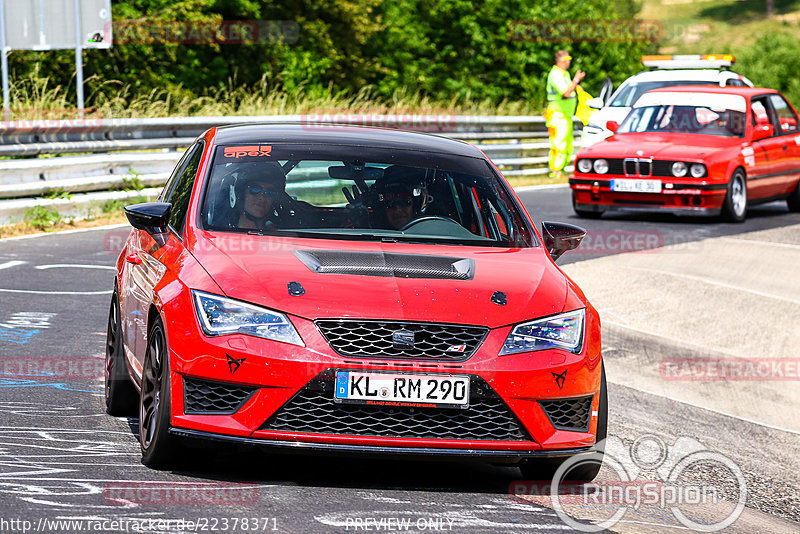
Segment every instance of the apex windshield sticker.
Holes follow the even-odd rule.
[[[266,145],[249,145],[247,146],[233,146],[224,148],[223,156],[226,158],[230,158],[237,159],[243,157],[257,157],[270,156],[272,150],[272,146]]]

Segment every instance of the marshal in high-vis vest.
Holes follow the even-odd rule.
[[[572,58],[566,50],[558,50],[555,54],[555,64],[549,72],[547,80],[547,109],[545,115],[551,146],[549,164],[551,172],[551,177],[562,178],[564,169],[570,161],[573,150],[573,130],[572,119],[575,114],[577,103],[576,88],[585,75],[584,71],[578,70],[572,79],[568,71]]]

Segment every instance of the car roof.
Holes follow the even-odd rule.
[[[776,94],[779,92],[773,89],[756,87],[717,87],[711,86],[707,87],[689,86],[673,86],[654,89],[648,92],[654,93],[657,92],[675,92],[698,93],[729,94],[740,95],[749,98],[764,94]]]
[[[221,126],[217,128],[215,144],[224,145],[247,143],[323,144],[330,145],[359,146],[442,153],[480,158],[484,157],[478,149],[466,142],[436,135],[394,129],[344,125],[332,123],[310,122],[306,123],[265,123]]]
[[[676,80],[699,81],[710,81],[717,82],[724,79],[733,78],[739,79],[741,76],[734,72],[726,70],[708,69],[660,69],[654,70],[643,71],[631,77],[625,81],[630,81],[634,80],[638,82],[655,81],[671,81]]]

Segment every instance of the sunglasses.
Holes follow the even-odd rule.
[[[390,198],[385,201],[385,205],[387,208],[402,207],[408,207],[412,205],[412,199],[409,197],[398,197],[394,198]]]
[[[279,195],[278,191],[267,189],[259,185],[251,185],[247,187],[247,192],[252,195],[262,194],[266,197],[271,199],[275,199]]]

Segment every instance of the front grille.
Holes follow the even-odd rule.
[[[608,166],[609,168],[607,173],[611,175],[620,175],[624,174],[624,168],[622,159],[607,159]]]
[[[184,377],[184,413],[189,414],[206,414],[229,415],[235,413],[246,403],[258,388],[256,387],[216,382]]]
[[[653,161],[653,176],[674,177],[672,173],[672,169],[673,161]]]
[[[308,384],[263,424],[260,430],[384,437],[476,440],[529,441],[529,436],[513,413],[485,381],[477,377],[471,377],[469,407],[465,409],[453,408],[414,408],[345,404],[334,403],[334,373],[326,371]]]
[[[443,362],[456,362],[463,361],[470,357],[479,346],[488,332],[488,328],[481,327],[432,323],[383,321],[372,320],[328,319],[315,322],[325,338],[336,352],[344,356],[360,358],[382,358],[408,360],[433,360]]]
[[[642,177],[650,176],[652,172],[652,161],[648,159],[638,158],[624,159],[624,170],[626,176],[644,176]]]
[[[592,396],[578,398],[540,401],[538,402],[547,415],[555,429],[562,430],[579,431],[584,432],[588,431],[591,412]]]

